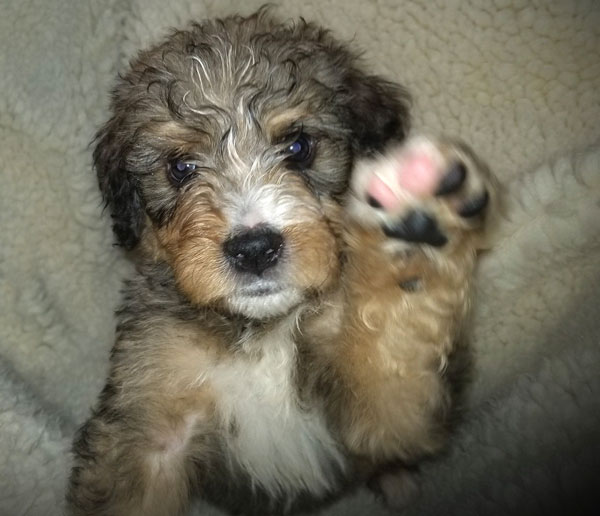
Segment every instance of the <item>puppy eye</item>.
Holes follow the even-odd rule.
[[[169,163],[169,176],[172,182],[177,186],[182,185],[186,180],[190,179],[194,172],[198,169],[198,165],[192,162],[184,160],[174,160]]]
[[[287,161],[294,164],[300,168],[306,168],[310,166],[314,158],[314,151],[315,147],[313,139],[308,135],[304,133],[301,133],[294,142],[287,146],[285,152],[287,155]]]

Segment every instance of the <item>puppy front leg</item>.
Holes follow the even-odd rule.
[[[333,368],[338,376],[336,419],[346,445],[354,453],[380,461],[400,460],[407,461],[434,452],[442,445],[445,431],[444,418],[450,403],[449,389],[444,378],[444,370],[468,310],[470,282],[489,209],[495,199],[493,182],[477,158],[464,146],[450,142],[416,138],[377,160],[361,163],[356,169],[348,204],[347,259],[343,281],[346,310],[341,335],[331,347],[335,356]]]
[[[114,400],[107,402],[105,397],[94,415],[81,429],[73,447],[75,459],[67,495],[68,514],[75,516],[174,516],[183,514],[189,503],[191,482],[196,474],[191,459],[202,457],[202,443],[197,436],[198,425],[196,418],[186,415],[186,410],[179,410],[180,400],[173,400],[169,408],[156,407],[142,403],[124,410],[119,409]]]

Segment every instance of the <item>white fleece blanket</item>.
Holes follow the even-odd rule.
[[[390,0],[282,0],[277,12],[283,17],[300,15],[323,23],[364,51],[370,69],[404,83],[414,94],[415,130],[456,135],[471,143],[488,161],[507,189],[507,203],[496,246],[483,257],[473,318],[474,378],[468,390],[463,420],[446,454],[422,466],[421,495],[405,512],[410,515],[575,514],[600,484],[600,4],[594,0],[396,1]],[[114,330],[113,311],[118,301],[120,281],[130,268],[119,250],[113,247],[108,218],[103,215],[87,146],[106,113],[109,89],[117,72],[135,49],[189,18],[251,11],[263,1],[172,0],[0,0],[0,516],[52,516],[59,513],[69,465],[68,449],[74,428],[84,420],[102,385]],[[387,514],[366,489],[322,512],[341,515]],[[199,505],[198,514],[213,513]]]

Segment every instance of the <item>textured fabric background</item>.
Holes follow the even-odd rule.
[[[600,3],[580,0],[448,0],[284,0],[276,3],[280,17],[304,16],[328,26],[341,38],[364,50],[365,61],[371,70],[403,83],[413,92],[415,131],[453,134],[469,141],[490,164],[507,189],[507,201],[497,244],[482,260],[473,320],[474,378],[467,395],[464,419],[447,453],[422,467],[422,495],[405,513],[410,515],[577,514],[578,505],[600,482],[600,57]],[[253,11],[263,0],[239,2],[228,0],[0,0],[0,516],[52,516],[59,513],[69,462],[68,449],[74,428],[85,418],[103,382],[114,329],[113,312],[119,297],[119,287],[130,266],[114,246],[90,165],[92,134],[105,118],[109,90],[116,74],[136,50],[187,19]],[[323,512],[342,515],[387,514],[370,493],[362,491]],[[213,513],[199,505],[198,514]]]

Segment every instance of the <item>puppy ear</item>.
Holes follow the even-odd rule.
[[[346,79],[351,128],[354,133],[358,154],[370,154],[384,149],[388,143],[402,140],[407,136],[410,125],[410,118],[409,114],[410,98],[409,94],[403,87],[376,76],[365,75],[359,72],[351,72]]]
[[[118,244],[128,250],[133,249],[139,241],[144,223],[144,208],[137,181],[133,174],[126,169],[125,158],[127,151],[127,144],[120,129],[122,124],[118,119],[112,118],[97,134],[95,139],[96,145],[93,155],[94,165],[105,204],[109,208],[113,223],[112,227]]]

